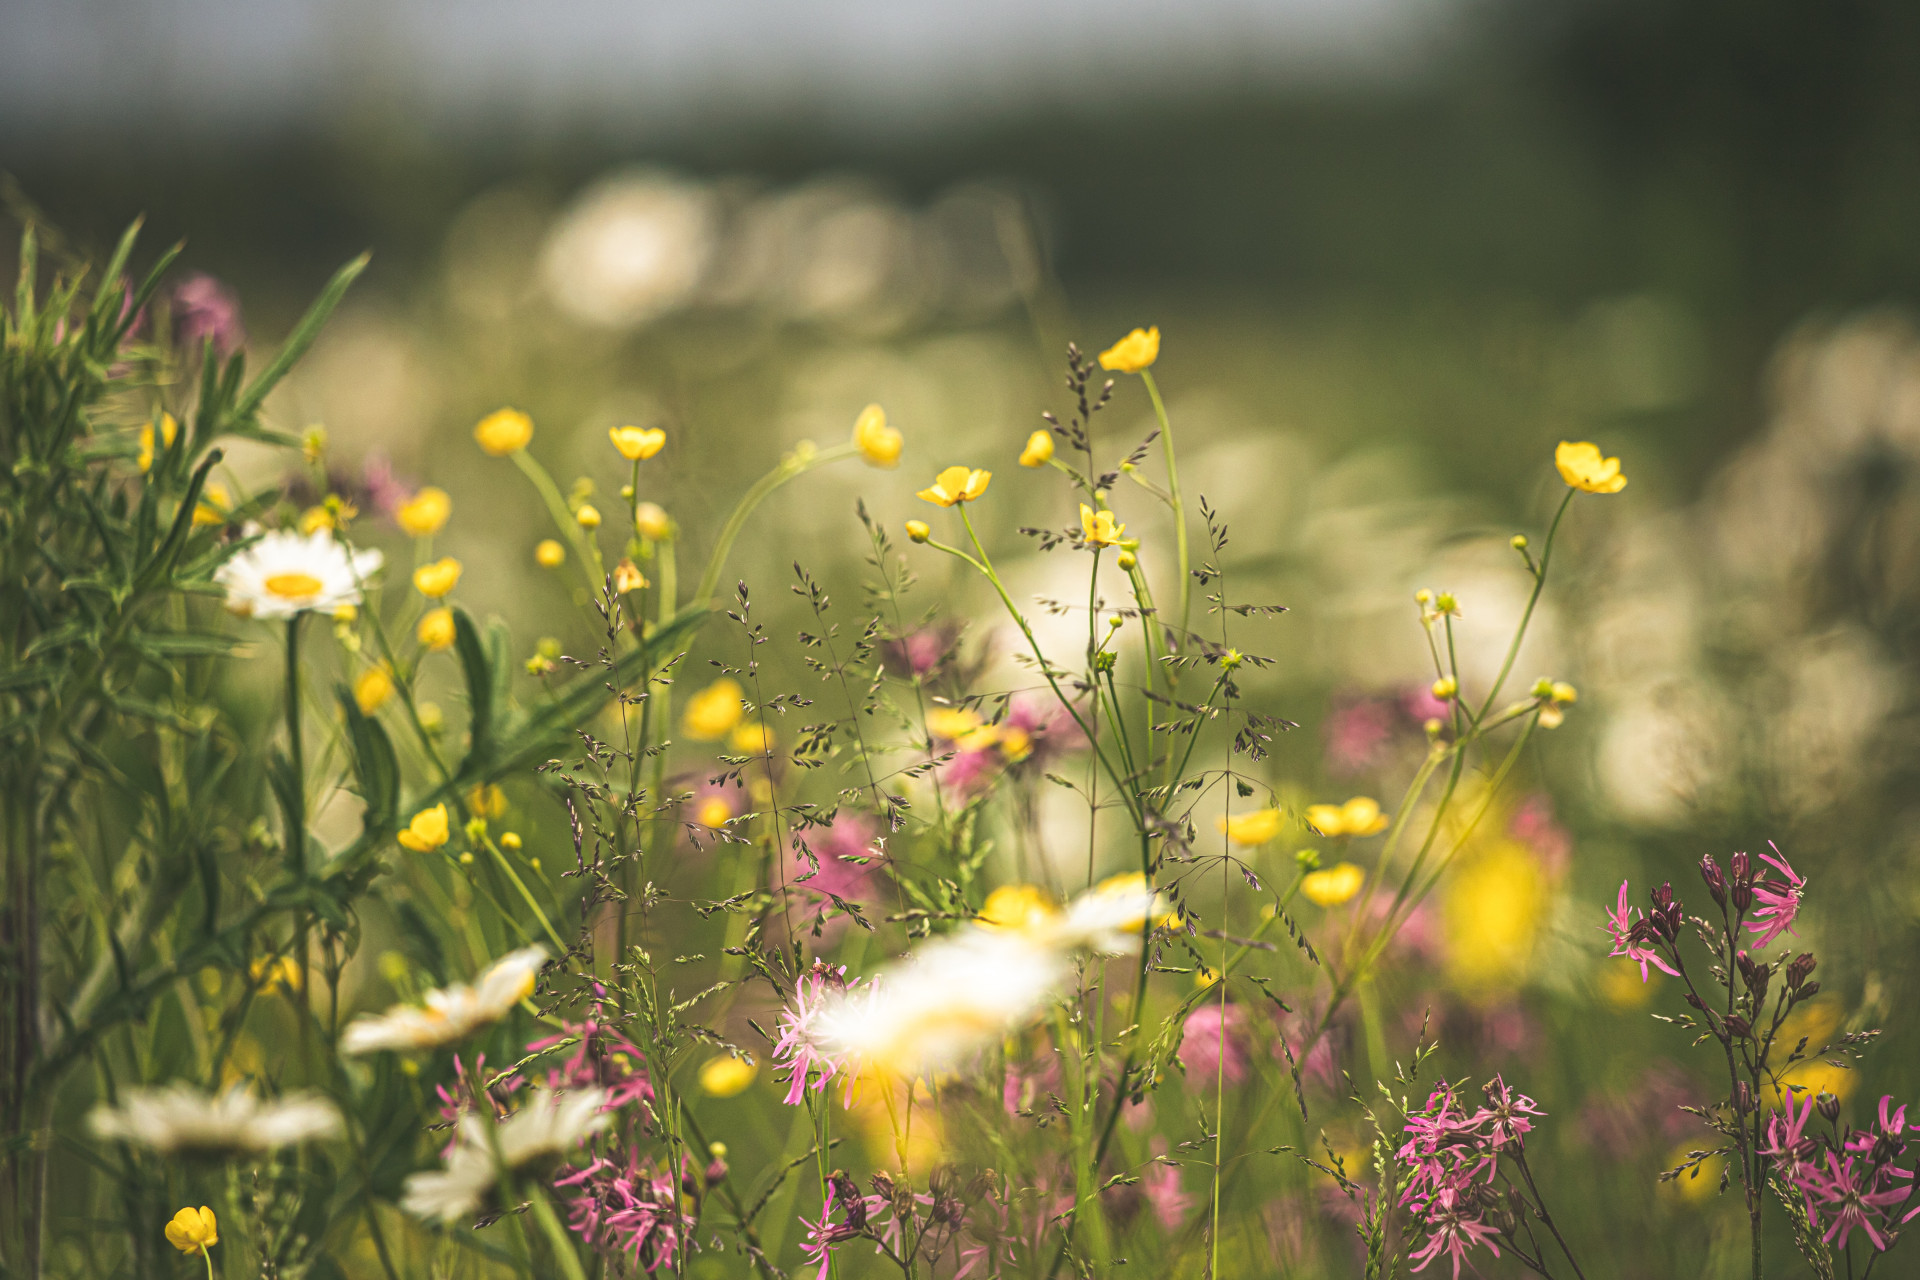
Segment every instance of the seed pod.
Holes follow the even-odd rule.
[[[1725,878],[1719,865],[1710,854],[1702,856],[1700,868],[1702,877],[1716,905],[1724,906],[1727,900]]]

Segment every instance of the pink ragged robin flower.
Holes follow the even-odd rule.
[[[1229,1004],[1223,1009],[1217,1002],[1209,1001],[1194,1010],[1186,1019],[1177,1056],[1192,1084],[1206,1084],[1222,1078],[1227,1085],[1239,1086],[1247,1076],[1249,1061],[1246,1009],[1239,1004]]]
[[[778,1024],[779,1035],[772,1056],[774,1062],[786,1064],[790,1087],[784,1100],[787,1105],[799,1105],[808,1089],[824,1090],[832,1076],[847,1072],[847,1093],[850,1100],[854,1077],[847,1064],[821,1048],[817,1042],[819,1014],[845,992],[861,985],[861,978],[846,979],[846,966],[829,967],[816,960],[812,968],[798,978],[791,1003],[782,1011]]]
[[[1677,971],[1658,955],[1644,940],[1635,938],[1635,914],[1638,910],[1629,906],[1629,882],[1623,881],[1619,891],[1616,907],[1608,913],[1608,919],[1604,926],[1614,944],[1609,956],[1626,958],[1640,965],[1643,983],[1649,979],[1649,965],[1671,976],[1679,976]]]
[[[1769,842],[1775,856],[1763,854],[1759,858],[1781,873],[1784,879],[1772,877],[1756,880],[1753,887],[1754,919],[1746,924],[1746,928],[1760,935],[1753,942],[1752,949],[1758,951],[1769,945],[1783,933],[1798,934],[1792,927],[1798,911],[1806,882],[1787,862],[1776,846]]]
[[[1822,1240],[1844,1251],[1852,1229],[1863,1230],[1877,1251],[1885,1251],[1889,1241],[1880,1233],[1889,1229],[1884,1219],[1885,1210],[1908,1199],[1910,1190],[1904,1186],[1889,1186],[1876,1190],[1878,1169],[1865,1161],[1828,1151],[1826,1169],[1807,1163],[1795,1171],[1795,1185],[1807,1196],[1809,1207],[1821,1220],[1831,1220]],[[1862,1164],[1869,1170],[1862,1178]]]
[[[1482,1220],[1477,1205],[1477,1193],[1465,1178],[1458,1178],[1440,1188],[1420,1213],[1421,1224],[1429,1233],[1423,1247],[1408,1256],[1415,1264],[1410,1270],[1417,1272],[1444,1255],[1451,1260],[1454,1280],[1458,1280],[1463,1261],[1473,1248],[1484,1245],[1498,1258],[1497,1230]]]
[[[1479,1110],[1472,1118],[1472,1124],[1488,1124],[1487,1135],[1496,1148],[1517,1143],[1534,1127],[1531,1117],[1543,1115],[1532,1098],[1511,1089],[1497,1073],[1495,1078],[1484,1087],[1490,1105]]]

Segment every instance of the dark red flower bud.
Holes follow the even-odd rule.
[[[1736,1014],[1730,1014],[1725,1016],[1724,1023],[1728,1033],[1740,1038],[1745,1038],[1750,1035],[1752,1029],[1750,1024],[1743,1016]]]
[[[1737,884],[1744,883],[1750,883],[1752,877],[1750,860],[1748,854],[1743,851],[1732,853],[1730,860],[1730,874],[1732,883]]]
[[[1724,906],[1727,900],[1725,879],[1718,863],[1710,854],[1702,856],[1700,868],[1702,877],[1716,905]]]
[[[1691,992],[1687,992],[1684,997],[1687,1004],[1700,1011],[1705,1011],[1705,1006],[1698,996]]]
[[[1817,965],[1817,961],[1813,953],[1801,953],[1792,960],[1787,969],[1786,976],[1787,985],[1790,990],[1796,990],[1804,984]]]
[[[708,1187],[715,1186],[727,1176],[728,1166],[723,1160],[715,1159],[706,1168],[703,1175]]]
[[[1816,1098],[1816,1107],[1820,1115],[1830,1123],[1837,1122],[1841,1108],[1840,1100],[1833,1094],[1824,1091]]]
[[[1793,998],[1796,1002],[1811,999],[1820,991],[1822,985],[1818,982],[1811,982],[1794,992]]]
[[[1736,1112],[1744,1116],[1751,1113],[1754,1109],[1754,1097],[1752,1089],[1746,1080],[1736,1081],[1733,1092],[1732,1101]]]

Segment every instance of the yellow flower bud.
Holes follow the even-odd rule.
[[[931,528],[926,522],[915,519],[907,521],[904,527],[911,541],[918,544],[927,542],[931,535]]]
[[[642,502],[635,510],[635,530],[642,536],[655,542],[667,541],[672,535],[672,523],[664,509],[652,502]]]
[[[878,403],[868,405],[858,416],[853,431],[853,441],[865,460],[878,467],[891,468],[897,464],[903,450],[903,438],[901,432],[888,426],[884,410]]]
[[[630,461],[647,460],[656,455],[663,447],[666,441],[666,434],[662,428],[643,429],[629,425],[609,430],[609,435],[612,443],[621,456]]]
[[[453,590],[461,575],[462,565],[457,559],[445,557],[436,562],[421,566],[413,573],[413,585],[424,595],[432,599],[441,599]]]
[[[484,451],[493,456],[504,457],[524,449],[530,441],[533,433],[533,425],[528,415],[512,408],[502,408],[484,417],[474,428],[474,437]]]
[[[1019,459],[1020,466],[1037,468],[1045,465],[1053,458],[1055,450],[1054,440],[1050,432],[1044,428],[1033,432],[1029,437]]]
[[[416,636],[420,644],[433,651],[441,651],[451,647],[455,641],[456,631],[452,611],[447,607],[432,609],[422,616],[416,631]]]
[[[1431,686],[1432,697],[1442,701],[1452,700],[1458,693],[1458,684],[1456,679],[1451,676],[1438,678]]]
[[[310,535],[320,530],[330,530],[336,527],[335,514],[324,505],[316,505],[305,510],[299,518],[298,527],[301,533]]]
[[[563,544],[553,539],[544,539],[537,544],[534,552],[536,563],[542,567],[551,569],[558,567],[565,562],[566,554]]]
[[[590,531],[598,528],[602,521],[601,515],[593,504],[583,503],[575,513],[576,520],[583,528]]]
[[[444,490],[432,485],[421,489],[395,510],[395,519],[403,531],[414,537],[431,536],[444,527],[450,517],[452,506],[450,497]]]
[[[1328,908],[1340,905],[1350,900],[1358,893],[1364,882],[1365,874],[1361,868],[1349,862],[1341,862],[1330,869],[1312,871],[1302,879],[1301,893],[1319,907]]]
[[[1099,363],[1104,370],[1125,373],[1138,373],[1152,366],[1157,359],[1160,343],[1159,331],[1156,326],[1149,329],[1136,328],[1099,356]]]
[[[499,843],[502,848],[511,851],[519,851],[523,846],[523,841],[520,835],[512,831],[506,831],[499,838]]]
[[[203,488],[201,502],[196,506],[192,519],[193,526],[221,525],[227,522],[227,513],[233,505],[229,494],[225,487],[217,483],[208,483]]]
[[[1552,682],[1550,689],[1550,696],[1553,702],[1560,704],[1569,704],[1578,701],[1578,690],[1569,683],[1562,681]]]
[[[1116,558],[1116,564],[1124,571],[1130,571],[1137,566],[1137,558],[1134,552],[1130,550],[1122,550]]]
[[[450,838],[449,816],[445,803],[439,803],[431,808],[422,810],[413,816],[407,828],[398,833],[397,840],[406,849],[416,852],[428,852],[444,846]]]
[[[708,1060],[700,1069],[698,1076],[702,1090],[710,1096],[718,1098],[732,1097],[742,1092],[752,1084],[758,1073],[756,1065],[740,1057],[724,1054]]]
[[[353,695],[356,705],[363,715],[373,715],[395,692],[391,671],[384,662],[369,668],[357,677],[353,686]]]

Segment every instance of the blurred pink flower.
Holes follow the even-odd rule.
[[[1424,684],[1408,687],[1401,695],[1401,704],[1408,716],[1418,724],[1422,724],[1431,719],[1449,721],[1451,717],[1451,704],[1434,696],[1430,686]]]
[[[196,352],[203,341],[211,341],[216,352],[223,360],[244,344],[247,337],[237,298],[221,281],[206,273],[193,273],[181,280],[170,293],[174,341],[190,352]]]
[[[1534,793],[1527,796],[1516,809],[1508,823],[1509,834],[1532,849],[1550,875],[1557,878],[1564,872],[1569,861],[1572,843],[1571,835],[1555,821],[1551,800],[1543,793]]]
[[[1164,1162],[1159,1158],[1165,1155],[1167,1145],[1164,1139],[1156,1138],[1153,1143],[1154,1158],[1141,1176],[1141,1188],[1163,1227],[1170,1231],[1176,1230],[1182,1223],[1194,1199],[1182,1189],[1180,1168],[1177,1164]]]
[[[845,927],[849,918],[831,905],[834,897],[853,904],[862,904],[869,893],[875,870],[886,854],[873,846],[878,825],[870,815],[843,809],[827,827],[814,827],[794,834],[786,855],[784,881],[788,893],[812,912],[825,916],[820,927],[837,931]],[[803,842],[812,855],[811,862],[799,846]]]
[[[1379,763],[1396,727],[1396,709],[1390,701],[1362,696],[1338,699],[1323,723],[1323,737],[1325,756],[1329,770],[1337,776],[1350,776],[1367,771]]]
[[[1188,1075],[1190,1087],[1214,1082],[1222,1077],[1228,1085],[1238,1085],[1246,1079],[1249,1064],[1245,1007],[1230,1003],[1223,1009],[1217,1001],[1209,1000],[1188,1015],[1183,1028],[1183,1038],[1176,1055]]]

